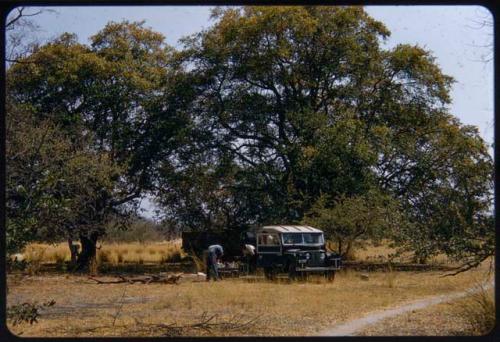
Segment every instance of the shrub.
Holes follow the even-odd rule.
[[[494,328],[496,320],[495,313],[495,307],[494,292],[486,290],[482,285],[479,291],[469,296],[467,300],[460,305],[459,312],[460,317],[466,322],[467,327],[464,333],[468,335],[483,335],[488,333]]]
[[[19,271],[24,271],[27,269],[28,263],[27,264],[26,260],[22,260],[12,259],[8,258],[6,261],[6,268],[7,272],[14,271],[14,270]]]
[[[39,322],[37,320],[40,315],[39,310],[45,307],[49,307],[55,304],[55,300],[51,300],[41,304],[36,303],[38,302],[30,303],[26,302],[21,304],[10,306],[7,309],[7,318],[12,324],[14,326],[24,322],[31,324]]]

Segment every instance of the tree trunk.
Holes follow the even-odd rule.
[[[424,254],[425,255],[420,255],[418,258],[418,263],[421,264],[427,264],[428,256]]]
[[[352,246],[352,241],[348,241],[350,242],[347,242],[347,246],[346,246],[344,254],[342,255],[346,260],[350,260],[352,256],[350,255]]]
[[[89,271],[90,265],[95,262],[97,249],[96,250],[96,245],[98,238],[98,232],[93,232],[88,235],[80,235],[80,239],[82,248],[81,252],[78,255],[77,262],[77,266],[76,271]]]
[[[420,264],[426,264],[428,260],[429,257],[428,254],[422,251],[416,251],[413,257],[413,262]]]

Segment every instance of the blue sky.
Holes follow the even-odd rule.
[[[484,8],[477,6],[366,6],[366,10],[372,17],[383,22],[392,33],[385,46],[389,48],[399,43],[417,44],[431,51],[443,72],[454,77],[456,81],[451,94],[453,102],[450,107],[450,112],[459,118],[462,123],[477,126],[482,137],[491,145],[493,141],[494,96],[493,79],[493,62],[486,63],[479,60],[484,54],[492,54],[493,47],[481,47],[492,41],[493,27],[480,27],[475,21],[486,18],[492,21],[491,14]],[[88,38],[104,27],[107,22],[124,20],[137,21],[145,20],[145,25],[165,35],[168,44],[176,46],[179,38],[197,32],[201,29],[210,26],[210,6],[186,6],[98,7],[91,7],[50,7],[56,12],[47,12],[33,18],[41,28],[37,34],[42,41],[53,38],[64,32],[76,33],[82,43],[89,43]]]

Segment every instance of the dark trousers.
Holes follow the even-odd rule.
[[[207,262],[207,267],[206,280],[209,281],[211,277],[212,278],[216,281],[221,279],[218,272],[218,268],[217,264],[210,261],[210,257]]]

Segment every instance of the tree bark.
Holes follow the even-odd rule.
[[[350,258],[350,253],[352,245],[352,242],[350,241],[348,241],[346,246],[345,251],[343,255],[341,254],[343,258],[347,259],[346,260]]]
[[[97,232],[92,232],[88,235],[80,235],[80,239],[82,248],[81,252],[78,254],[76,271],[89,271],[90,264],[95,262],[97,249],[96,246],[99,235]]]

